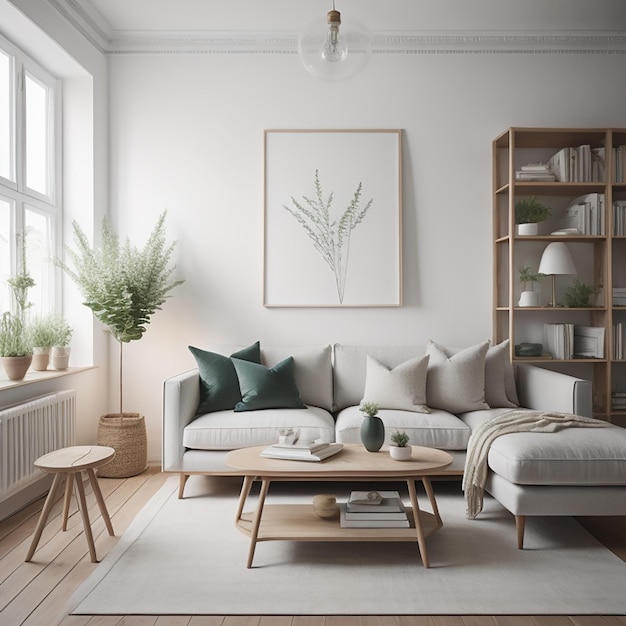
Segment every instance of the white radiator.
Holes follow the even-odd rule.
[[[42,474],[34,468],[33,462],[39,457],[53,450],[72,445],[74,441],[75,419],[75,390],[67,390],[39,397],[24,403],[0,410],[0,499],[7,494],[28,484]]]

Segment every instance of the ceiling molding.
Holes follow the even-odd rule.
[[[88,0],[47,0],[51,6],[103,53],[112,55],[139,54],[296,54],[298,34],[285,32],[249,31],[178,31],[174,32],[128,31],[114,31],[103,17],[96,11]],[[597,31],[582,32],[482,32],[468,31],[422,32],[403,31],[374,33],[373,54],[380,54],[558,54],[577,53],[608,54],[626,54],[626,33]]]

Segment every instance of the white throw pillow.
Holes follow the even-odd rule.
[[[427,403],[429,407],[442,409],[454,413],[461,413],[475,410],[490,409],[489,405],[485,401],[485,359],[489,345],[488,341],[465,349],[453,354],[448,350],[432,341],[428,341],[427,352],[430,356],[427,379]]]
[[[491,408],[514,408],[518,406],[518,400],[513,370],[509,357],[509,338],[499,344],[489,347],[486,355],[485,368],[485,400]]]
[[[366,371],[366,380],[363,401],[375,403],[382,409],[393,409],[410,411],[422,413],[430,413],[426,403],[426,383],[429,359],[428,355],[411,359],[391,369],[367,354]]]

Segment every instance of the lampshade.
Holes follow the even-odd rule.
[[[550,275],[574,275],[577,273],[575,265],[569,249],[565,243],[561,242],[552,242],[544,249],[538,270],[539,274]]]
[[[372,38],[368,30],[357,20],[351,16],[345,17],[335,10],[335,5],[333,1],[332,10],[323,17],[310,24],[299,39],[298,46],[300,57],[305,68],[313,75],[326,81],[338,81],[348,79],[360,72],[366,65],[371,54]]]
[[[538,270],[538,274],[551,275],[552,279],[552,300],[549,306],[557,307],[556,298],[556,292],[555,275],[563,275],[576,274],[576,268],[569,249],[565,243],[561,242],[552,242],[544,249]]]

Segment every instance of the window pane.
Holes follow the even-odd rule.
[[[26,254],[26,265],[28,272],[35,282],[35,286],[29,290],[29,300],[37,311],[43,312],[51,309],[52,297],[52,284],[54,267],[52,261],[51,228],[51,221],[49,216],[26,207],[25,212]]]
[[[49,150],[48,139],[49,107],[48,87],[43,85],[26,72],[25,81],[25,118],[26,140],[26,187],[45,195],[49,195],[49,183],[48,179],[49,165]]]
[[[0,176],[15,182],[14,162],[13,158],[14,136],[13,107],[13,97],[14,99],[12,68],[12,57],[0,50]]]
[[[6,281],[11,275],[11,212],[12,202],[0,197],[0,312],[9,310],[11,306],[9,289]]]

